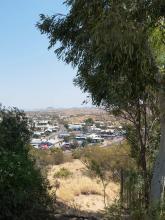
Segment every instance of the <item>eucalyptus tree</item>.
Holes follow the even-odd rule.
[[[165,155],[165,119],[164,112],[165,106],[164,83],[162,78],[164,70],[157,59],[159,53],[155,53],[157,48],[165,43],[163,41],[159,45],[155,45],[154,34],[159,27],[160,35],[159,39],[163,39],[164,27],[165,4],[164,0],[90,0],[66,0],[65,3],[69,9],[68,15],[58,14],[51,16],[41,15],[40,21],[37,25],[42,34],[46,34],[49,39],[49,49],[55,47],[55,52],[58,58],[77,69],[77,74],[73,82],[80,87],[83,92],[87,92],[91,95],[92,103],[98,106],[103,106],[117,114],[122,116],[132,122],[136,130],[139,152],[139,164],[142,170],[145,183],[145,201],[148,205],[149,195],[149,184],[147,170],[147,151],[150,146],[149,138],[154,123],[157,118],[159,109],[158,104],[158,96],[161,96],[160,106],[161,130],[161,140],[160,155]],[[156,166],[155,173],[159,173],[157,177],[154,173],[152,184],[151,195],[152,200],[159,200],[161,196],[161,189],[165,182],[159,182],[165,175],[165,169],[160,169],[165,163],[159,155],[158,161],[161,161],[161,166]],[[162,68],[162,74],[159,73]]]

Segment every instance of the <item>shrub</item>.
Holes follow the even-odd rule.
[[[28,150],[30,149],[27,147],[30,139],[30,133],[27,119],[24,113],[16,109],[8,109],[10,110],[2,109],[0,113],[2,120],[0,123],[0,219],[10,220],[10,219],[14,220],[39,219],[44,219],[44,217],[39,216],[40,210],[46,211],[48,207],[48,201],[50,202],[49,198],[47,195],[46,184],[39,170],[35,168],[33,159],[29,157]]]
[[[54,160],[54,164],[58,165],[63,163],[64,161],[64,155],[62,149],[56,148],[51,148],[51,152]]]
[[[64,158],[63,151],[60,149],[56,148],[52,148],[49,150],[40,149],[36,149],[32,147],[31,146],[30,152],[29,152],[32,157],[36,160],[36,163],[38,167],[42,168],[49,165],[58,165],[64,162]]]
[[[93,125],[94,124],[94,120],[91,118],[89,118],[84,121],[86,125]]]
[[[72,174],[72,172],[71,172],[67,169],[63,167],[64,168],[62,168],[57,172],[54,174],[54,177],[57,178],[67,178],[71,176]]]
[[[110,206],[105,209],[105,220],[121,220],[123,219],[122,217],[123,215],[121,207],[119,203],[114,203],[114,204]],[[125,218],[125,219],[129,219],[130,218]]]
[[[104,203],[106,207],[106,189],[109,183],[112,178],[119,182],[120,178],[120,173],[122,168],[131,168],[132,165],[130,161],[129,152],[128,146],[125,144],[123,145],[117,146],[113,146],[110,148],[103,148],[95,146],[96,147],[87,147],[83,150],[82,155],[82,161],[93,176],[97,177],[102,184],[103,188],[104,196]],[[128,165],[129,162],[129,167]]]
[[[83,149],[82,148],[78,148],[72,151],[73,160],[74,159],[80,159],[81,158]]]
[[[0,115],[1,119],[0,126],[0,219],[9,220],[27,220],[44,219],[48,216],[45,214],[48,209],[51,201],[47,195],[46,185],[43,179],[39,170],[35,168],[33,159],[29,157],[28,150],[29,150],[28,146],[30,139],[30,133],[27,119],[24,113],[15,108],[7,110],[0,107]],[[43,211],[43,217],[39,216],[42,210]]]
[[[37,217],[38,210],[47,210],[47,203],[49,199],[47,195],[46,186],[42,177],[39,170],[34,168],[34,162],[30,159],[28,157],[26,153],[17,153],[5,151],[1,149],[0,152],[0,200],[0,219],[11,219],[15,220],[22,219],[20,220],[29,219],[36,219]]]

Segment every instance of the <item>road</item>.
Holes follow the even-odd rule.
[[[51,139],[55,140],[55,143],[58,143],[62,141],[62,140],[58,138],[59,134],[66,133],[68,133],[67,129],[62,125],[60,125],[59,130],[56,132],[51,133],[50,135],[45,138],[49,140]]]

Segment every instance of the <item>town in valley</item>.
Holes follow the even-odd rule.
[[[93,146],[97,145],[107,147],[105,146],[110,146],[115,143],[119,143],[123,141],[125,137],[125,130],[123,129],[121,121],[108,113],[101,109],[93,108],[81,108],[59,109],[48,109],[47,110],[33,111],[26,112],[29,119],[29,123],[32,129],[33,133],[31,141],[31,145],[35,148],[42,149],[56,148],[60,148],[65,151],[74,149],[78,147]]]

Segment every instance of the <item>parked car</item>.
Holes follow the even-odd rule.
[[[49,142],[42,142],[39,144],[39,148],[44,149],[49,149],[53,144]]]

